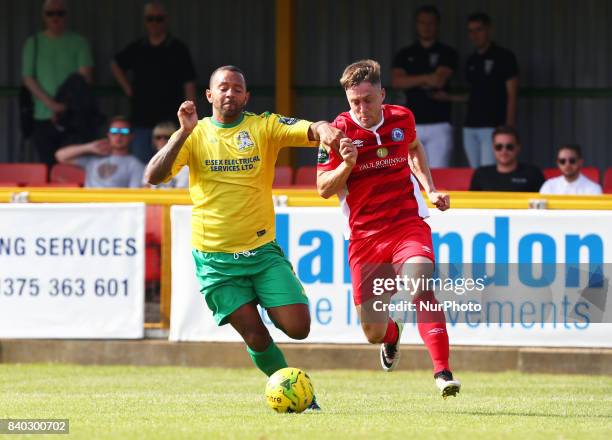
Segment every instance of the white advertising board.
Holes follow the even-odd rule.
[[[144,334],[144,238],[145,208],[143,204],[6,204],[0,205],[0,338],[142,338]]]
[[[432,216],[427,220],[432,228],[433,240],[438,263],[461,261],[465,263],[482,260],[503,264],[550,262],[560,265],[576,262],[612,263],[612,213],[605,211],[480,210],[452,210],[442,213],[431,209]],[[277,213],[277,240],[289,258],[309,297],[312,323],[310,336],[303,342],[338,343],[366,343],[352,301],[352,290],[347,259],[347,244],[343,236],[344,220],[338,208],[278,208]],[[534,325],[518,316],[511,322],[466,322],[450,315],[446,319],[451,344],[477,345],[606,347],[612,347],[612,325],[578,320],[573,315],[558,321]],[[191,254],[190,207],[172,207],[172,305],[170,339],[177,341],[241,341],[240,336],[228,325],[217,328],[199,290]],[[402,343],[421,343],[416,324],[410,322],[403,333]],[[275,340],[283,342],[292,341],[273,326],[263,313],[263,318]]]

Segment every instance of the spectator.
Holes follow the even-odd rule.
[[[146,164],[151,157],[152,129],[159,122],[176,119],[176,110],[184,100],[196,101],[195,82],[196,73],[189,50],[185,44],[168,33],[168,15],[164,6],[156,1],[147,3],[144,8],[145,27],[147,35],[131,43],[116,55],[111,65],[112,72],[126,95],[131,98],[131,120],[134,126],[133,154]],[[132,73],[132,79],[128,80],[127,72]]]
[[[492,137],[494,154],[496,165],[480,166],[474,173],[471,181],[470,190],[483,191],[504,191],[527,192],[538,192],[544,180],[541,170],[532,165],[519,163],[518,158],[520,151],[520,143],[518,134],[514,128],[509,126],[500,126],[495,129]]]
[[[50,167],[55,162],[54,155],[58,148],[66,143],[67,132],[59,124],[59,120],[68,107],[55,98],[58,90],[71,74],[78,73],[90,84],[92,79],[93,61],[88,43],[82,36],[67,30],[67,21],[68,9],[65,0],[45,0],[41,11],[45,29],[33,35],[26,40],[22,53],[22,74],[23,82],[34,98],[34,121],[32,141],[40,160]]]
[[[450,123],[451,113],[451,102],[437,99],[436,93],[440,91],[448,92],[448,83],[457,66],[458,55],[454,49],[438,41],[440,14],[436,6],[421,6],[415,14],[417,41],[411,45],[402,49],[394,56],[392,73],[392,87],[405,90],[406,106],[410,108],[419,122],[416,128],[418,136],[424,146],[430,168],[449,167],[453,146],[452,127]]]
[[[130,143],[133,137],[131,133],[130,123],[125,117],[117,116],[111,120],[108,132],[107,139],[102,139],[87,143],[67,146],[58,150],[55,155],[58,162],[76,165],[85,169],[86,176],[85,187],[94,188],[113,188],[124,187],[135,188],[142,187],[144,166],[136,157],[129,154]]]
[[[468,28],[469,38],[477,50],[467,59],[467,80],[470,86],[466,121],[463,136],[464,147],[470,166],[474,168],[495,163],[495,158],[492,153],[491,142],[494,127],[502,125],[515,127],[518,85],[518,65],[514,54],[510,51],[495,44],[491,39],[491,21],[488,15],[483,13],[474,13],[468,19]]]
[[[166,121],[156,125],[153,130],[153,143],[154,151],[156,152],[162,149],[167,143],[174,132],[178,130],[178,127],[176,123],[170,121]],[[163,182],[153,187],[157,188],[189,188],[189,170],[188,166],[184,166],[172,179],[167,182]]]
[[[583,165],[581,149],[579,145],[563,145],[557,151],[557,163],[562,175],[547,180],[542,186],[540,190],[541,194],[591,195],[597,195],[602,194],[602,189],[600,185],[584,176],[580,171]]]

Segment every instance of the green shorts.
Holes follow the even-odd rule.
[[[308,299],[300,282],[294,272],[292,266],[277,243],[273,241],[253,250],[238,253],[204,252],[194,249],[192,251],[196,267],[196,272],[200,285],[200,290],[218,325],[227,324],[229,315],[241,306],[252,301],[256,302],[266,309],[291,304],[308,304]]]

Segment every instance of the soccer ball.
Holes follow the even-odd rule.
[[[288,368],[277,370],[269,379],[266,386],[266,400],[269,406],[275,411],[281,413],[298,413],[302,412],[311,405],[313,399],[314,389],[308,374],[297,368]]]

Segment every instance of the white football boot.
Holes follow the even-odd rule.
[[[447,370],[442,370],[434,375],[435,383],[440,391],[443,398],[445,399],[449,396],[456,396],[460,391],[461,385],[460,381],[454,379],[451,371]]]

